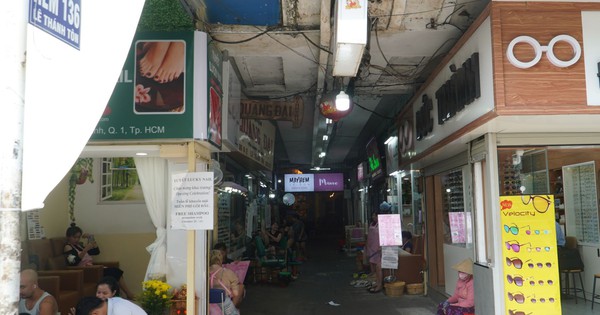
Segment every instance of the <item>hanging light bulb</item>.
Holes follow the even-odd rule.
[[[339,91],[341,92],[336,96],[335,107],[336,105],[336,110],[341,111],[347,111],[350,107],[350,99],[348,95],[343,91]]]

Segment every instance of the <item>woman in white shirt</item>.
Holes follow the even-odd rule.
[[[141,307],[127,300],[117,297],[109,298],[105,301],[97,297],[84,297],[78,302],[76,309],[76,315],[148,315]]]

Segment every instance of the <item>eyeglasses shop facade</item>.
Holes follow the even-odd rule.
[[[598,178],[600,167],[600,88],[598,73],[600,57],[600,3],[566,2],[534,3],[493,1],[459,41],[397,119],[400,158],[399,169],[415,171],[421,176],[413,182],[422,191],[428,266],[428,284],[431,290],[447,294],[453,294],[457,276],[451,267],[468,256],[474,260],[476,314],[561,314],[559,269],[558,271],[555,219],[567,236],[576,237],[585,268],[583,276],[587,297],[591,296],[593,275],[600,272],[600,265],[596,262],[600,239],[598,215]]]

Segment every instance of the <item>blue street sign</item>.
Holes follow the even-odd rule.
[[[29,23],[41,29],[77,49],[80,49],[81,4],[81,0],[29,0]]]

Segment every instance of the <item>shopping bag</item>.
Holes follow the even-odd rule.
[[[239,282],[240,283],[244,283],[245,278],[249,267],[250,261],[237,261],[227,264],[223,264],[223,268],[224,267],[231,270],[238,276]]]

